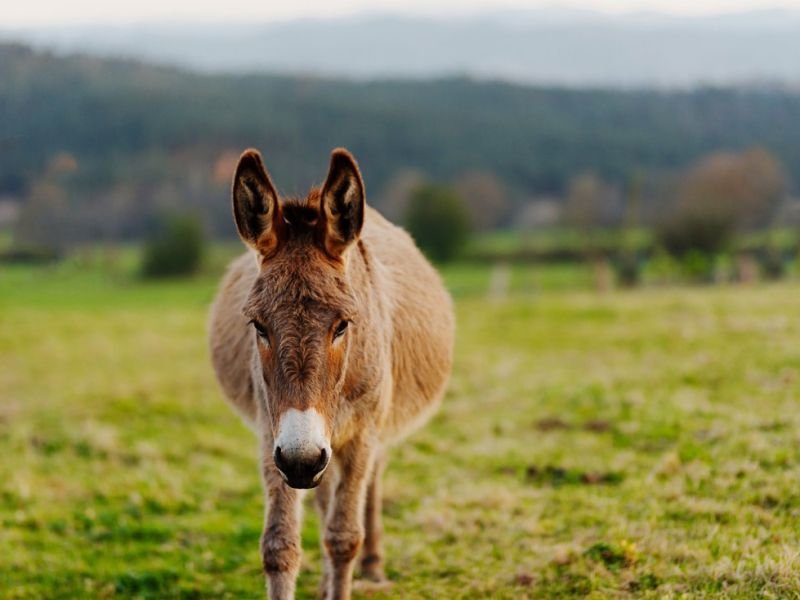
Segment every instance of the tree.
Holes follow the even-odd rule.
[[[379,197],[378,207],[385,217],[394,222],[401,222],[408,211],[410,199],[414,191],[424,183],[424,179],[421,173],[415,170],[403,169],[394,174],[382,191]]]
[[[22,206],[18,220],[15,225],[14,236],[16,245],[38,248],[58,252],[63,251],[67,243],[68,233],[65,229],[64,224],[65,217],[68,213],[68,197],[63,187],[48,179],[37,182],[33,185],[27,200]]]
[[[142,274],[146,277],[166,277],[188,275],[196,272],[202,259],[204,244],[202,228],[198,219],[188,216],[173,216],[164,220],[161,224],[158,233],[146,244],[142,268]]]
[[[433,260],[443,262],[454,259],[468,238],[471,227],[468,212],[463,200],[451,189],[442,185],[425,184],[415,189],[411,196],[405,220],[406,226],[424,253]]]
[[[464,174],[455,180],[454,189],[464,200],[465,204],[469,211],[472,224],[477,230],[484,231],[495,229],[508,212],[509,206],[507,190],[504,185],[494,173],[480,171],[472,171]]]
[[[759,147],[740,153],[716,153],[700,160],[689,170],[680,183],[670,211],[657,227],[657,238],[672,255],[682,256],[695,251],[709,256],[724,250],[737,232],[765,225],[770,221],[786,192],[787,184],[782,165],[769,153]]]
[[[685,178],[677,200],[677,210],[686,213],[712,213],[731,222],[737,229],[751,229],[768,223],[786,193],[787,183],[783,167],[775,157],[762,148],[754,148],[741,153],[715,153],[701,160],[692,167]]]
[[[617,191],[593,174],[585,173],[571,179],[563,213],[565,223],[585,233],[601,226],[613,223],[619,211],[620,198]]]

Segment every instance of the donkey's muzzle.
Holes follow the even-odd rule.
[[[327,449],[322,448],[315,452],[284,451],[279,445],[274,448],[273,458],[276,466],[289,486],[296,489],[308,489],[316,487],[320,483],[323,474],[330,460],[330,454]]]

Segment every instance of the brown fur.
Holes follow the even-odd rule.
[[[299,522],[301,492],[285,484],[271,456],[279,417],[288,409],[313,409],[322,415],[333,456],[317,490],[317,504],[322,514],[325,563],[321,594],[325,598],[349,598],[354,560],[362,550],[362,572],[373,580],[383,578],[380,515],[380,481],[386,448],[421,425],[431,415],[443,393],[451,369],[454,325],[452,303],[438,276],[407,234],[364,205],[364,184],[355,161],[345,150],[334,151],[326,183],[302,200],[280,200],[256,150],[244,152],[234,177],[234,217],[241,236],[251,251],[231,263],[211,312],[210,343],[213,366],[227,399],[256,431],[262,446],[262,470],[268,505],[261,548],[271,598],[292,598],[300,560]],[[344,320],[351,323],[339,339],[333,333]],[[265,332],[261,340],[254,334],[251,319]]]

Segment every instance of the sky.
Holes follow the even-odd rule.
[[[694,15],[776,8],[800,8],[800,0],[575,0],[565,1],[543,0],[409,0],[139,0],[133,2],[111,2],[107,0],[37,0],[28,2],[16,1],[0,2],[0,28],[7,27],[95,23],[123,23],[164,20],[219,21],[269,21],[308,17],[322,17],[346,15],[362,12],[388,12],[411,15],[461,15],[501,8],[531,8],[548,7],[588,9],[614,13],[634,11],[653,11],[684,15]]]

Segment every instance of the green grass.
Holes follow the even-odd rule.
[[[800,286],[790,283],[772,286],[642,290],[601,295],[576,290],[515,294],[506,302],[487,302],[481,295],[488,274],[457,267],[445,273],[450,285],[461,283],[456,367],[446,401],[432,423],[394,451],[385,484],[385,542],[392,589],[373,598],[676,597],[799,597],[800,475]],[[209,367],[205,341],[206,311],[217,277],[209,273],[189,281],[151,284],[65,264],[50,269],[0,269],[0,595],[4,598],[254,598],[263,593],[257,548],[263,509],[254,438],[222,401]],[[303,534],[305,557],[298,590],[303,598],[314,594],[320,569],[315,516],[310,508]]]
[[[641,227],[626,232],[615,229],[596,228],[589,233],[564,227],[553,228],[531,231],[501,230],[479,233],[472,236],[465,250],[466,255],[495,256],[500,259],[506,256],[525,251],[546,252],[560,249],[581,252],[585,251],[587,245],[613,248],[618,247],[625,247],[641,249],[649,247],[653,242],[653,233]]]
[[[652,249],[656,242],[653,230],[640,227],[627,230],[597,228],[588,233],[564,227],[552,228],[532,231],[502,230],[478,233],[471,237],[465,249],[466,256],[495,257],[500,260],[516,253],[562,250],[570,250],[582,253],[589,246],[617,249],[634,249],[643,250]],[[752,249],[764,247],[772,247],[784,250],[796,250],[800,239],[800,233],[794,228],[773,228],[771,229],[738,235],[733,246],[737,249]]]

